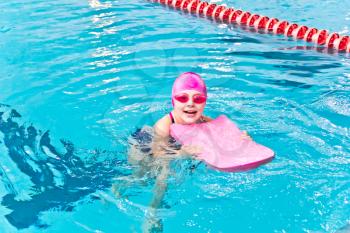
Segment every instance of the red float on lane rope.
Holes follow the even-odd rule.
[[[341,51],[350,52],[350,36],[341,36],[337,33],[330,33],[326,30],[321,30],[314,28],[310,28],[306,26],[279,20],[275,18],[271,18],[257,14],[253,14],[247,11],[237,10],[222,5],[212,4],[198,0],[151,0],[152,2],[156,2],[182,11],[187,12],[208,18],[220,22],[230,24],[234,23],[240,25],[245,25],[249,27],[254,28],[257,30],[263,30],[266,32],[277,34],[282,34],[288,37],[293,37],[293,38],[306,41],[311,42]]]

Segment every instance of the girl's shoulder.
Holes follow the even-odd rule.
[[[170,132],[170,125],[172,124],[171,119],[169,115],[170,114],[167,114],[164,116],[155,123],[154,127],[155,133],[159,136],[165,137],[169,136]]]

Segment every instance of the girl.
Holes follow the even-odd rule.
[[[159,165],[159,174],[158,174],[153,192],[154,194],[147,212],[145,221],[143,225],[143,232],[152,232],[156,229],[161,230],[162,228],[161,220],[156,215],[156,211],[160,206],[167,188],[167,184],[166,180],[169,175],[169,163],[174,157],[170,155],[174,153],[177,158],[180,155],[190,155],[195,156],[201,152],[201,148],[191,146],[181,146],[181,150],[174,150],[169,146],[170,132],[170,126],[173,124],[192,124],[208,122],[213,119],[203,115],[203,112],[206,104],[207,96],[207,88],[202,78],[198,74],[191,72],[187,72],[180,75],[175,81],[172,88],[172,100],[173,110],[157,121],[154,126],[154,136],[152,146],[152,153]],[[245,131],[241,137],[250,139],[250,138]]]
[[[156,215],[156,211],[159,207],[165,194],[167,188],[167,184],[166,180],[169,175],[169,164],[172,158],[171,153],[176,156],[181,155],[197,155],[202,149],[194,147],[186,147],[182,146],[180,150],[174,150],[169,146],[170,132],[170,126],[175,123],[180,124],[188,124],[201,123],[211,121],[211,119],[203,115],[203,111],[206,104],[207,94],[206,84],[198,74],[191,72],[187,72],[180,75],[175,81],[172,88],[172,100],[173,110],[158,120],[154,126],[154,136],[152,146],[152,152],[153,154],[161,164],[153,192],[154,194],[149,207],[143,227],[143,232],[152,232],[155,230],[161,231],[162,227],[161,220]]]

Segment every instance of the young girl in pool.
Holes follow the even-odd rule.
[[[207,89],[205,84],[201,77],[197,74],[192,72],[187,72],[180,75],[175,81],[172,88],[172,100],[173,110],[157,121],[154,126],[154,136],[152,146],[152,150],[153,154],[160,165],[160,170],[156,180],[155,187],[153,191],[154,195],[151,201],[145,221],[143,225],[143,232],[152,232],[156,229],[161,229],[162,227],[161,220],[156,215],[156,211],[159,207],[165,194],[167,188],[167,184],[166,180],[169,175],[169,163],[175,154],[176,157],[180,155],[195,155],[201,152],[200,148],[191,147],[191,148],[182,146],[180,150],[174,150],[169,146],[170,130],[171,124],[188,124],[201,123],[211,121],[209,117],[204,116],[203,113],[206,103],[207,95]]]
[[[153,230],[162,228],[161,220],[156,217],[156,210],[161,204],[167,188],[167,184],[166,180],[169,175],[169,163],[173,157],[168,155],[174,154],[177,155],[195,155],[201,153],[201,148],[185,146],[182,146],[180,150],[171,150],[169,146],[170,128],[171,124],[192,124],[208,122],[213,119],[203,115],[203,112],[206,104],[207,96],[207,88],[202,78],[198,74],[191,72],[187,72],[180,75],[174,82],[172,89],[172,100],[173,110],[164,116],[155,123],[154,128],[155,135],[153,139],[152,148],[153,155],[157,158],[160,166],[159,173],[156,180],[153,197],[150,204],[143,227],[143,232],[153,232]],[[243,137],[250,138],[245,131],[242,136]]]

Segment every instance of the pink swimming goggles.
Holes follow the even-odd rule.
[[[197,104],[201,104],[207,101],[205,100],[207,99],[205,95],[199,94],[195,94],[197,95],[193,95],[192,98],[193,103]],[[189,95],[186,93],[181,93],[183,94],[175,95],[174,98],[175,100],[180,102],[183,103],[187,103],[190,99]]]

